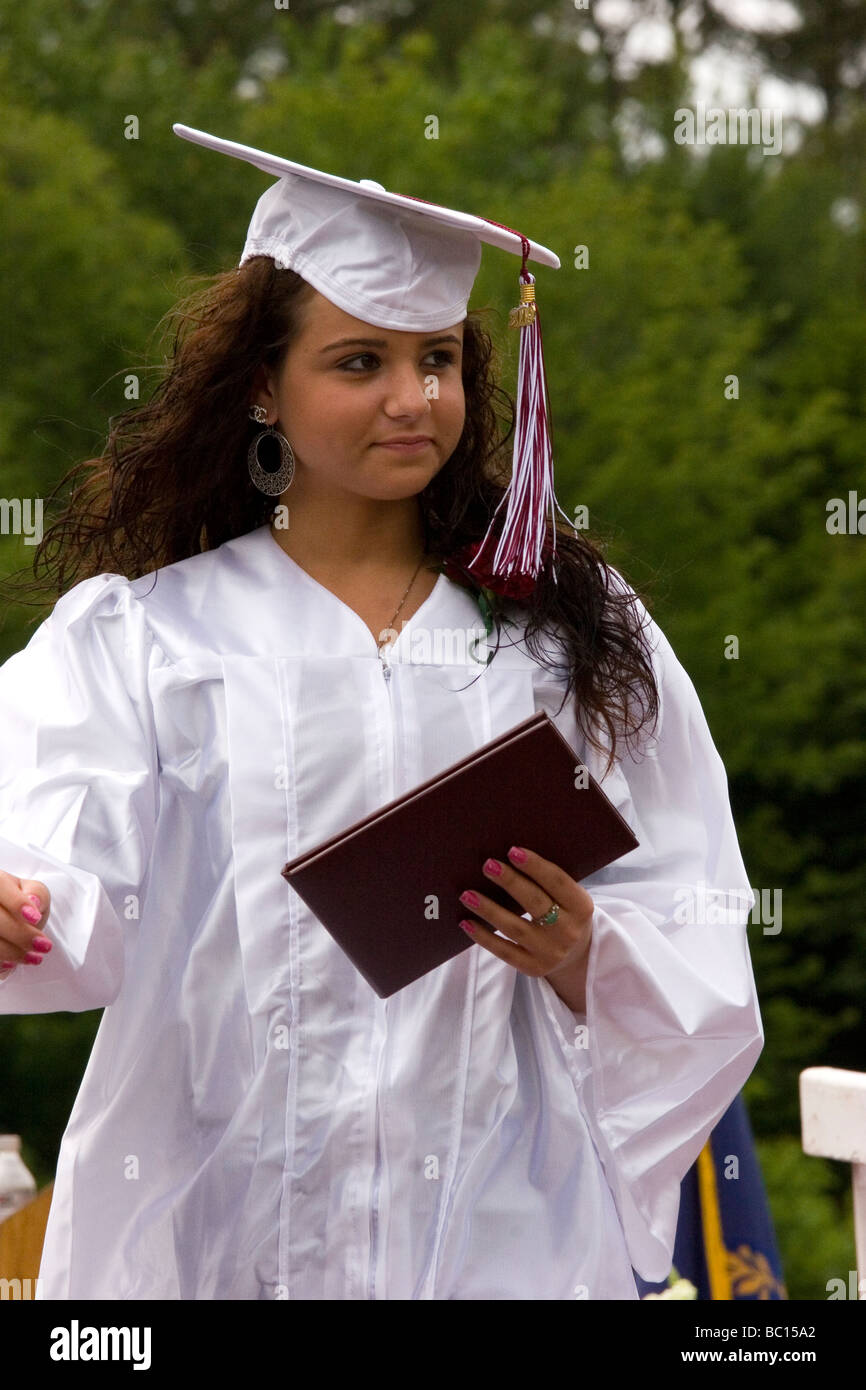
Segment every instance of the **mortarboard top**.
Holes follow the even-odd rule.
[[[555,269],[561,265],[555,253],[512,230],[482,218],[388,191],[371,179],[355,181],[318,170],[178,123],[172,126],[177,136],[250,163],[280,180],[261,195],[250,223],[240,265],[254,255],[270,255],[280,267],[293,269],[341,309],[378,327],[420,332],[448,327],[465,319],[469,296],[481,262],[481,241],[522,256]]]

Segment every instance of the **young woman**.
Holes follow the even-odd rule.
[[[60,544],[59,601],[29,643],[0,670],[0,1009],[10,1013],[107,1007],[62,1146],[41,1271],[45,1298],[176,1299],[634,1299],[632,1267],[651,1280],[670,1267],[680,1180],[759,1055],[761,1032],[744,927],[751,900],[720,763],[691,681],[634,594],[587,539],[549,522],[544,565],[534,582],[497,575],[485,537],[505,492],[491,341],[464,305],[480,259],[479,236],[365,186],[306,179],[292,165],[260,200],[240,265],[187,307],[171,367],[149,404],[115,422],[106,453],[42,545]],[[530,844],[481,862],[459,910],[476,946],[382,1001],[280,874],[282,865],[541,709],[546,709],[634,831],[640,847],[579,885]],[[743,896],[730,925],[682,923],[682,893],[707,887]],[[277,439],[284,471],[268,477],[258,447]],[[499,639],[489,663],[477,657],[486,614]],[[484,889],[503,884],[515,910],[496,906]]]

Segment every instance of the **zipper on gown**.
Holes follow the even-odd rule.
[[[387,1033],[382,1039],[376,1066],[373,1125],[374,1137],[374,1171],[371,1189],[370,1224],[370,1262],[368,1278],[368,1297],[372,1302],[376,1297],[376,1287],[379,1239],[379,1205],[382,1176],[382,1153],[380,1137],[379,1095],[387,1037]],[[390,733],[393,742],[393,708],[390,684],[392,672],[390,664],[377,644],[377,654],[388,694],[389,709],[392,719]],[[393,785],[390,790],[393,796]]]

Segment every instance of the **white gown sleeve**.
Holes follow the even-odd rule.
[[[38,966],[22,964],[0,980],[0,1013],[33,1013],[98,1008],[115,999],[123,979],[124,933],[137,927],[134,903],[148,868],[158,808],[158,757],[148,685],[148,663],[164,658],[154,642],[141,605],[124,576],[104,574],[82,581],[62,596],[27,644],[0,667],[0,868],[16,876],[42,881],[51,892],[50,914],[43,924],[53,947]]]
[[[659,724],[646,752],[635,760],[626,755],[602,785],[639,840],[638,848],[583,883],[594,900],[593,931],[588,968],[586,1017],[573,1014],[546,980],[538,980],[542,1005],[565,1057],[618,1213],[633,1267],[648,1281],[663,1280],[670,1270],[679,1204],[679,1185],[714,1127],[751,1072],[763,1045],[763,1035],[745,929],[754,899],[737,842],[724,766],[714,745],[695,688],[660,629],[650,621],[649,634],[660,697]],[[591,771],[599,778],[605,762],[586,756]]]

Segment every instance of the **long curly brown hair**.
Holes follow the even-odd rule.
[[[194,277],[195,290],[160,322],[175,323],[173,352],[149,401],[112,419],[103,455],[76,464],[59,482],[47,502],[70,484],[65,508],[46,532],[32,559],[35,576],[25,589],[42,603],[88,577],[109,571],[133,579],[254,530],[270,519],[277,500],[260,493],[249,478],[245,455],[259,427],[248,416],[253,380],[261,363],[277,372],[300,329],[302,306],[310,287],[294,271],[277,268],[271,257],[255,256],[238,268],[210,277]],[[555,566],[546,565],[531,595],[520,603],[522,635],[533,658],[566,680],[563,702],[573,694],[579,728],[596,751],[605,752],[603,728],[611,766],[621,737],[628,745],[658,713],[658,695],[646,633],[632,595],[614,582],[600,546],[557,520]],[[498,366],[492,341],[476,311],[465,319],[462,368],[466,405],[465,427],[455,452],[419,495],[428,554],[444,561],[483,537],[507,486],[511,468],[504,449],[514,427],[514,405],[497,380]],[[491,613],[499,643],[514,614],[514,600],[493,597]],[[551,628],[561,633],[551,654]]]

